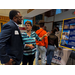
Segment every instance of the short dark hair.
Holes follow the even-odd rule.
[[[40,27],[43,27],[44,25],[44,23],[39,23]]]
[[[56,29],[52,29],[52,31],[51,29],[52,33],[54,33],[55,35]]]
[[[19,11],[15,10],[11,10],[9,13],[9,18],[12,20],[14,16],[15,16],[19,13],[21,13]]]
[[[56,27],[58,30],[59,32],[59,27]]]

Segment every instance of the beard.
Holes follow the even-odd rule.
[[[18,20],[17,19],[17,24],[22,24],[22,22]]]

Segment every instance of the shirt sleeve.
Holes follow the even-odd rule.
[[[35,33],[36,40],[41,41],[41,38]]]

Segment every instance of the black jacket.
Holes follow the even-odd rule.
[[[16,61],[16,64],[20,64],[23,56],[23,44],[20,31],[18,28],[18,27],[11,19],[9,22],[2,26],[2,30],[0,34],[0,56],[1,62],[2,64],[7,63],[10,59],[11,58]]]
[[[54,45],[52,46],[56,45],[57,48],[58,46],[58,38],[55,34],[51,33],[48,38],[48,45]]]

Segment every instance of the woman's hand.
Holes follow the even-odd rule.
[[[31,48],[32,50],[34,47],[32,44],[28,46]]]
[[[27,44],[25,45],[31,49],[33,49],[35,47],[31,44]]]
[[[50,34],[50,32],[48,32],[43,36],[47,36],[47,38]]]

